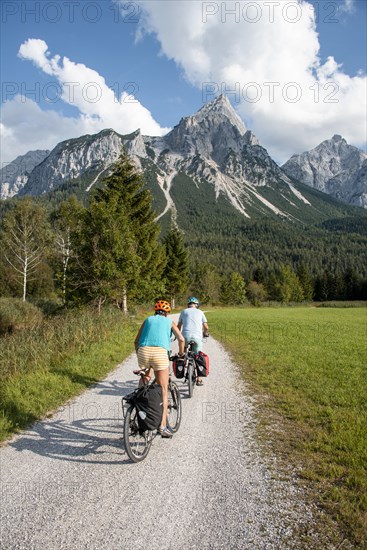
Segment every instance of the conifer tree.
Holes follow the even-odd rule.
[[[166,236],[163,243],[165,248],[167,263],[165,271],[166,288],[170,296],[172,310],[175,306],[175,299],[178,294],[185,292],[188,286],[189,268],[188,253],[184,243],[183,236],[177,227],[173,226]]]
[[[328,284],[327,279],[325,275],[325,273],[321,274],[323,275],[318,275],[315,280],[314,287],[314,299],[317,301],[323,301],[328,299]]]
[[[156,221],[156,214],[152,207],[152,196],[149,190],[144,188],[145,186],[143,175],[137,171],[134,165],[124,152],[114,167],[113,173],[104,180],[104,189],[97,192],[96,201],[106,200],[106,192],[109,197],[117,193],[119,206],[124,208],[131,223],[131,229],[136,241],[136,254],[141,259],[139,275],[134,281],[130,281],[128,290],[130,295],[143,301],[152,299],[163,290],[162,275],[166,264],[164,248],[158,241],[160,229]]]
[[[345,271],[343,275],[343,280],[345,292],[345,299],[352,300],[357,298],[358,292],[358,288],[359,284],[358,277],[356,271],[353,267],[349,265]]]
[[[79,251],[79,269],[73,275],[79,282],[79,287],[87,301],[94,300],[98,305],[99,312],[105,300],[121,300],[123,293],[123,289],[127,289],[130,282],[138,276],[141,262],[136,252],[136,242],[130,227],[129,219],[124,210],[118,207],[117,201],[113,200],[97,202],[92,200],[89,208],[86,212],[84,218],[83,237]]]
[[[123,310],[127,312],[127,296],[141,298],[145,294],[146,299],[151,299],[162,286],[162,273],[165,264],[163,247],[159,243],[157,239],[159,228],[155,220],[155,214],[152,208],[152,200],[150,192],[144,188],[144,179],[124,152],[112,169],[112,173],[103,180],[104,187],[97,190],[92,198],[85,220],[84,249],[84,272],[89,275],[89,289],[101,305],[108,298],[112,298],[122,305]],[[92,257],[93,261],[88,264],[88,259]]]

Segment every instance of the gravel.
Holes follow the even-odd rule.
[[[170,441],[156,437],[146,460],[138,464],[130,463],[124,449],[122,435],[121,397],[137,386],[137,380],[132,371],[137,365],[136,357],[132,355],[104,380],[63,407],[50,418],[35,424],[31,429],[12,439],[0,451],[1,481],[1,548],[5,550],[94,550],[232,549],[333,548],[326,544],[319,545],[314,519],[314,510],[303,501],[301,492],[296,483],[277,474],[276,459],[263,453],[257,439],[256,400],[242,382],[230,357],[218,342],[209,337],[203,350],[210,355],[211,371],[203,386],[196,388],[192,399],[188,399],[186,388],[179,382],[182,394],[183,418],[179,432]],[[308,542],[303,545],[299,532],[307,533]]]

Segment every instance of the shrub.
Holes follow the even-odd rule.
[[[20,329],[27,328],[32,328],[42,323],[43,315],[40,309],[36,306],[28,302],[24,302],[20,299],[16,298],[0,298],[0,335],[13,332]]]

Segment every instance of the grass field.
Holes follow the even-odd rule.
[[[367,308],[306,308],[270,308],[224,309],[207,313],[211,333],[223,342],[241,368],[245,380],[250,383],[259,395],[260,413],[264,428],[263,434],[283,458],[297,466],[302,476],[313,489],[317,499],[338,521],[343,531],[357,547],[365,548],[367,543]]]
[[[100,379],[133,351],[133,342],[138,326],[135,321],[127,318],[117,308],[103,310],[100,316],[92,309],[74,310],[30,328],[0,338],[0,441],[5,439],[18,430],[26,427]]]

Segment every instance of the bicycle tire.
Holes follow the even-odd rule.
[[[167,420],[167,424],[169,428],[173,433],[177,432],[179,428],[181,423],[182,411],[181,396],[177,384],[174,382],[170,382],[168,389],[168,403]]]
[[[188,389],[189,397],[190,399],[193,395],[195,381],[194,380],[194,368],[193,361],[191,360],[189,360],[188,367],[188,376],[187,374],[188,380]]]
[[[145,459],[149,452],[152,442],[152,438],[153,436],[152,431],[148,430],[144,432],[140,432],[137,417],[137,410],[134,405],[130,405],[126,411],[124,425],[124,442],[126,451],[130,459],[134,462],[139,462]]]

